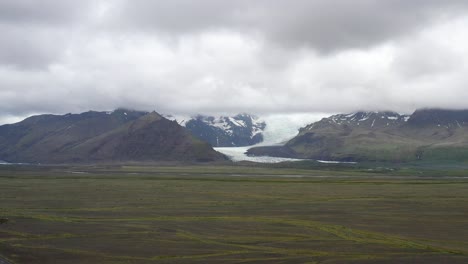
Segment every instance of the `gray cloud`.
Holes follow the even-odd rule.
[[[375,0],[356,0],[352,1],[340,0],[317,1],[303,0],[255,0],[226,1],[206,0],[197,1],[189,0],[158,1],[146,0],[125,1],[115,18],[112,22],[121,26],[149,30],[156,30],[172,34],[184,34],[208,30],[227,29],[263,35],[274,43],[294,47],[307,46],[325,52],[354,48],[367,48],[376,44],[413,33],[447,16],[452,16],[466,13],[468,2],[463,0],[440,1],[436,0],[391,0],[387,1]]]
[[[65,52],[66,38],[65,34],[54,28],[45,28],[27,25],[18,26],[6,25],[0,25],[1,38],[0,47],[0,61],[3,65],[25,69],[40,68],[46,67],[50,63],[54,61],[58,58]]]
[[[0,3],[0,22],[4,23],[23,24],[33,23],[40,24],[54,24],[59,25],[65,23],[69,23],[74,21],[78,21],[88,14],[91,7],[91,1],[87,0],[80,1],[68,0],[43,0],[39,1],[35,0],[2,0]]]
[[[92,1],[86,0],[81,1],[65,0],[45,0],[41,1],[29,0],[2,0],[0,3],[0,30],[1,34],[0,49],[0,64],[27,69],[46,67],[51,63],[56,60],[65,52],[67,43],[72,38],[80,24],[87,20],[95,7]]]
[[[309,1],[303,0],[281,1],[277,0],[235,1],[199,0],[145,1],[141,0],[51,1],[17,1],[0,1],[0,123],[34,113],[60,113],[110,109],[124,107],[178,114],[250,112],[260,114],[320,112],[347,112],[357,110],[393,110],[408,112],[420,107],[443,107],[466,108],[468,77],[468,37],[465,32],[468,26],[467,1],[404,0]]]

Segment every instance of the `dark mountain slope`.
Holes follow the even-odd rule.
[[[167,120],[158,114],[153,112],[140,118],[124,126],[89,140],[75,147],[68,152],[73,156],[77,153],[86,153],[90,160],[137,161],[153,161],[164,160],[169,161],[173,160],[184,161],[213,161],[225,159],[223,155],[213,150],[208,143],[203,142],[193,137],[190,133],[175,122]]]
[[[0,159],[10,162],[45,163],[61,163],[111,161],[150,161],[167,160],[196,161],[223,160],[224,156],[216,152],[207,144],[195,139],[182,127],[175,122],[170,121],[155,113],[151,113],[122,110],[118,110],[111,113],[101,112],[89,112],[77,115],[54,116],[50,115],[32,117],[13,125],[0,126]]]
[[[53,115],[41,115],[28,118],[21,122],[15,124],[0,126],[0,155],[5,160],[16,162],[32,162],[42,156],[46,157],[53,153],[60,153],[67,149],[88,139],[117,128],[148,113],[142,112],[120,109],[113,112],[98,112],[92,111],[79,114]]]
[[[464,126],[468,125],[468,110],[455,110],[433,109],[422,109],[416,111],[412,114],[410,119],[408,120],[408,124],[416,127],[433,126],[435,125],[450,128],[461,128]]]

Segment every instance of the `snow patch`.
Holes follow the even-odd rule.
[[[189,116],[177,115],[162,115],[167,119],[173,121],[175,121],[180,125],[185,127],[186,123],[191,119],[193,118]]]
[[[232,117],[228,117],[228,120],[235,125],[239,127],[246,127],[246,125],[244,121],[242,120],[237,120]]]

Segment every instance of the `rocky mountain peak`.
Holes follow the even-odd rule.
[[[364,111],[354,112],[355,113],[341,114],[333,115],[327,118],[324,118],[318,122],[311,124],[300,130],[305,131],[315,128],[333,125],[336,126],[349,126],[367,128],[378,128],[399,125],[406,123],[409,119],[409,115],[402,115],[395,112],[389,111],[374,111],[366,112]]]
[[[255,116],[245,113],[241,113],[233,116],[219,116],[197,115],[190,117],[186,117],[170,115],[166,115],[166,118],[177,121],[181,125],[186,127],[195,137],[208,142],[213,146],[218,147],[232,147],[253,145],[263,141],[263,132],[266,127],[266,123]]]

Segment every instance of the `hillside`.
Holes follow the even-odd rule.
[[[297,135],[283,146],[277,147],[265,147],[253,148],[248,151],[248,155],[261,155],[328,160],[355,161],[388,161],[399,162],[419,160],[447,160],[468,161],[468,110],[462,110],[422,109],[415,112],[411,116],[403,115],[392,112],[359,112],[345,115],[341,114],[332,116],[311,124],[301,129]]]
[[[120,109],[112,112],[96,112],[92,111],[80,114],[54,115],[42,115],[30,117],[16,124],[0,126],[0,159],[9,162],[36,163],[75,163],[145,161],[207,161],[226,160],[223,155],[213,150],[208,144],[193,137],[187,130],[176,123],[166,119],[154,112],[150,113]]]

